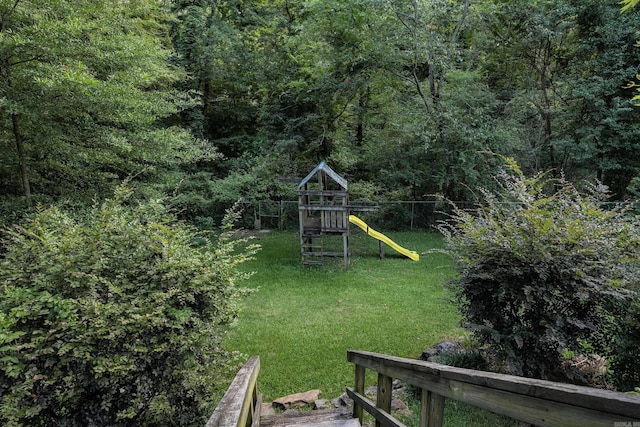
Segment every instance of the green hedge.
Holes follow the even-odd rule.
[[[9,426],[164,425],[202,425],[212,410],[213,402],[234,364],[234,356],[220,346],[221,328],[235,316],[238,300],[244,291],[237,284],[244,277],[236,269],[237,264],[247,259],[256,248],[248,246],[238,254],[237,243],[222,236],[208,247],[197,247],[192,244],[203,239],[193,229],[181,223],[158,201],[138,203],[133,200],[131,190],[123,185],[111,200],[93,208],[79,219],[56,207],[40,210],[33,220],[6,233],[4,258],[0,263],[0,424]]]
[[[525,179],[515,163],[509,163],[512,173],[504,173],[500,178],[504,191],[496,194],[484,191],[484,204],[473,211],[455,208],[450,220],[442,223],[440,228],[446,237],[449,249],[457,261],[458,278],[452,284],[465,323],[501,370],[518,375],[575,382],[593,382],[588,374],[573,367],[571,357],[597,355],[606,357],[615,368],[613,381],[624,388],[637,379],[631,360],[638,361],[631,352],[639,347],[637,328],[623,327],[623,321],[631,324],[628,311],[640,277],[640,223],[637,217],[620,208],[605,207],[606,193],[599,185],[582,192],[561,178],[549,179],[543,175]]]

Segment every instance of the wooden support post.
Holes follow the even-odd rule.
[[[444,397],[428,390],[422,389],[421,392],[421,404],[420,427],[442,427],[444,415]]]
[[[380,240],[378,240],[379,246],[379,257],[381,260],[384,259],[384,245],[382,241]]]
[[[412,201],[411,221],[411,225],[410,228],[413,232],[414,227],[414,223],[415,209],[415,201]]]
[[[254,391],[255,395],[255,401],[252,409],[253,413],[251,427],[260,427],[261,413],[261,408],[263,400],[262,394],[259,394],[257,388],[257,384]]]
[[[383,374],[379,373],[378,375],[377,394],[377,399],[376,406],[389,414],[391,412],[392,392],[392,378]],[[376,419],[375,427],[380,427],[383,425]]]
[[[304,256],[305,248],[304,249],[305,240],[304,236],[305,230],[304,225],[304,221],[306,214],[304,210],[299,207],[303,206],[306,203],[305,196],[299,195],[299,203],[298,201],[299,209],[299,226],[300,248],[301,260],[303,267],[305,262],[305,254]]]
[[[343,233],[343,249],[344,267],[345,271],[348,270],[350,261],[349,258],[349,235],[348,231],[345,233]]]
[[[366,371],[364,366],[359,365],[355,365],[355,381],[354,388],[355,392],[364,395],[364,390]],[[363,408],[358,404],[354,400],[353,413],[353,417],[358,418],[361,426],[363,422]]]

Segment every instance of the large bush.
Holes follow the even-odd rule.
[[[237,286],[242,275],[236,268],[255,248],[248,247],[238,253],[236,242],[222,236],[208,247],[194,247],[193,242],[203,240],[192,229],[181,223],[159,202],[136,203],[131,196],[131,190],[123,185],[114,197],[78,219],[55,207],[42,210],[26,226],[8,231],[4,243],[6,252],[0,266],[0,424],[9,426],[170,425],[202,425],[212,410],[212,400],[219,391],[218,382],[226,376],[234,358],[220,346],[221,326],[233,318],[242,289]]]
[[[620,332],[616,338],[616,353],[611,365],[614,373],[614,384],[619,390],[626,391],[637,391],[640,387],[640,370],[638,367],[640,364],[640,300],[636,298],[619,318],[619,328]]]
[[[593,186],[589,191],[581,192],[562,179],[548,179],[543,175],[526,179],[514,163],[508,162],[511,171],[500,176],[503,192],[496,194],[484,190],[484,205],[474,210],[455,209],[451,219],[441,224],[440,229],[445,235],[449,249],[456,259],[459,276],[452,284],[465,323],[482,345],[486,346],[502,369],[515,374],[549,379],[577,381],[581,379],[581,371],[572,368],[571,358],[580,355],[589,356],[594,353],[614,359],[618,351],[626,351],[615,342],[624,343],[627,349],[637,347],[640,342],[630,343],[618,321],[628,311],[639,276],[640,227],[637,219],[619,207],[605,208],[603,204],[607,194],[598,186]],[[634,369],[626,362],[617,364],[616,376],[624,376],[625,369]]]

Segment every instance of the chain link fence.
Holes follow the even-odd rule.
[[[408,231],[422,229],[432,229],[438,220],[444,219],[451,208],[449,203],[438,201],[394,201],[392,202],[366,203],[352,202],[351,214],[356,215],[375,228],[391,231]],[[244,204],[242,226],[246,228],[274,229],[279,230],[297,230],[299,226],[298,201],[277,201],[263,200]],[[468,202],[455,203],[461,208],[470,208],[475,205]]]
[[[381,230],[394,231],[432,230],[439,220],[446,219],[452,208],[451,203],[440,201],[389,201],[374,203],[362,203],[355,201],[351,213],[359,217],[373,227]],[[298,201],[277,201],[266,200],[245,203],[240,226],[247,228],[282,230],[299,230]],[[471,209],[477,207],[477,203],[469,202],[454,202],[457,207],[464,209]],[[639,209],[638,202],[626,203],[632,213],[637,214]],[[619,206],[621,202],[604,203],[604,205],[613,208]]]

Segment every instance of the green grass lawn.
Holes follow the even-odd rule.
[[[320,388],[322,398],[331,399],[342,394],[346,386],[353,386],[355,368],[345,360],[347,349],[365,350],[416,359],[424,349],[444,340],[462,339],[464,332],[459,326],[459,317],[444,284],[454,273],[452,260],[445,254],[428,252],[443,245],[440,235],[424,232],[402,233],[384,233],[403,246],[421,254],[420,262],[414,262],[385,247],[385,260],[378,259],[378,241],[355,229],[349,243],[352,255],[350,270],[344,271],[341,259],[321,268],[303,268],[301,264],[299,238],[295,232],[271,232],[260,237],[261,251],[254,260],[245,264],[244,268],[255,272],[248,285],[256,291],[244,301],[239,317],[230,329],[224,344],[227,349],[261,357],[259,388],[266,402],[290,394]],[[485,426],[508,425],[497,416],[448,400],[446,410],[446,426]],[[375,384],[375,376],[370,373],[369,384]]]
[[[249,355],[261,355],[260,389],[267,401],[288,394],[319,388],[325,398],[338,397],[353,380],[353,366],[346,361],[347,348],[378,352],[416,359],[424,348],[444,340],[460,338],[464,333],[458,326],[458,314],[442,284],[452,275],[452,262],[446,255],[426,252],[443,244],[440,236],[427,233],[386,233],[396,242],[421,254],[421,261],[415,262],[386,248],[384,261],[378,258],[378,241],[358,231],[353,232],[350,243],[352,256],[350,270],[344,271],[340,260],[333,265],[320,268],[302,268],[297,233],[269,232],[259,240],[263,248],[255,260],[244,266],[256,272],[248,285],[256,291],[245,300],[239,317],[230,330],[225,343],[227,348]]]

